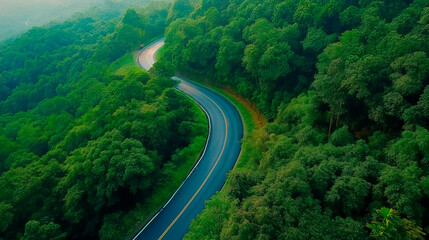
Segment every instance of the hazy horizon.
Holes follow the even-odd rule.
[[[0,11],[0,42],[19,35],[32,28],[33,27],[45,25],[53,21],[63,21],[77,13],[86,11],[92,7],[100,4],[106,2],[106,0],[30,0],[32,1],[24,0],[2,0]]]

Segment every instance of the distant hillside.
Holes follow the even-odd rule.
[[[122,11],[127,7],[142,3],[142,1],[132,0],[127,1],[121,0],[34,0],[30,1],[22,0],[2,0],[0,11],[0,42],[4,41],[10,38],[18,36],[33,27],[45,25],[52,21],[60,21],[65,20],[77,13],[86,11],[93,7],[105,7],[111,5],[119,5],[117,9]]]

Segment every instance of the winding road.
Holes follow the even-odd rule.
[[[164,206],[134,238],[139,240],[166,239],[182,239],[184,235],[188,232],[191,221],[204,209],[205,203],[208,200],[218,191],[222,188],[225,182],[227,173],[233,168],[238,158],[241,151],[241,140],[243,136],[243,125],[241,116],[233,104],[225,98],[217,93],[203,86],[178,76],[171,78],[179,81],[176,88],[191,97],[205,112],[209,120],[209,134],[203,154],[193,169],[179,188]],[[148,71],[156,61],[155,57],[157,52],[164,45],[164,40],[161,39],[149,45],[141,51],[138,57],[139,66]]]

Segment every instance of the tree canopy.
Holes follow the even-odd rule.
[[[130,52],[163,33],[169,5],[165,3],[155,3],[142,10],[128,9],[123,15],[107,19],[85,15],[51,26],[33,29],[14,41],[0,46],[0,146],[0,239],[117,239],[118,235],[124,239],[126,232],[134,226],[129,224],[124,232],[120,229],[125,223],[117,224],[116,219],[109,222],[109,216],[130,211],[151,196],[154,190],[163,185],[173,171],[183,164],[183,156],[197,137],[201,137],[206,126],[202,125],[192,101],[172,89],[173,82],[161,75],[145,72],[137,67]],[[115,224],[115,228],[108,232],[102,230]]]
[[[254,103],[270,122],[261,131],[248,137],[244,143],[252,146],[253,156],[245,156],[255,165],[232,171],[228,178],[226,189],[207,203],[207,208],[193,223],[186,239],[367,239],[375,236],[377,229],[366,227],[370,220],[383,206],[391,209],[410,226],[421,226],[424,231],[428,231],[427,159],[429,118],[428,109],[429,2],[423,0],[409,1],[370,1],[248,0],[213,3],[209,1],[175,2],[194,8],[174,17],[166,30],[166,42],[162,55],[165,60],[173,63],[178,72],[202,76],[216,86],[231,88]],[[419,234],[406,235],[407,228],[398,219],[397,236],[407,236],[411,239],[419,239]],[[219,219],[220,223],[213,224],[211,218]]]

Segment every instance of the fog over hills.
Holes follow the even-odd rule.
[[[140,2],[136,0],[132,1],[118,0],[29,0],[0,0],[0,42],[23,33],[33,27],[44,25],[52,21],[60,21],[69,18],[79,12],[85,11],[94,6],[102,6],[108,3],[113,4],[121,2],[131,6],[133,3]]]

